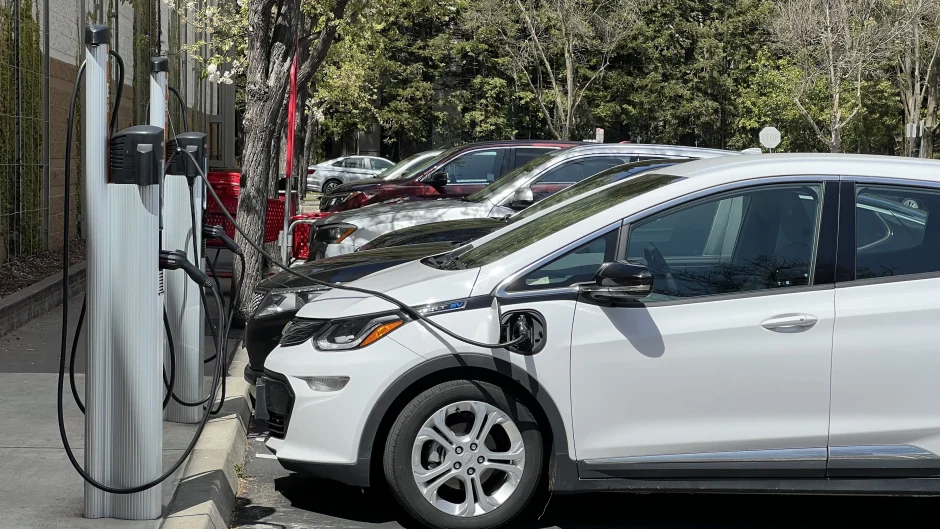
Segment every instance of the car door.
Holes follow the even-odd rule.
[[[622,304],[599,303],[582,294],[576,307],[571,340],[571,391],[579,472],[583,478],[619,477],[732,476],[824,476],[826,461],[834,294],[831,259],[826,259],[835,237],[834,230],[820,228],[823,206],[821,178],[737,184],[700,197],[680,199],[653,213],[644,213],[627,223],[624,257],[647,265],[654,277],[653,293],[646,299]],[[829,207],[827,217],[833,217],[838,209]],[[820,246],[818,233],[826,234]]]
[[[940,349],[934,332],[940,319],[940,190],[933,183],[898,185],[862,179],[843,181],[843,202],[851,213],[840,221],[839,276],[835,291],[836,321],[833,344],[829,475],[841,477],[901,477],[940,475]]]
[[[359,156],[352,156],[343,160],[343,175],[346,181],[352,181],[364,179],[370,177],[371,174],[367,167],[367,162],[365,157]]]

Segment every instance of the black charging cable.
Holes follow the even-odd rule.
[[[189,131],[188,119],[186,115],[187,107],[179,91],[175,87],[168,85],[168,89],[175,95],[180,105],[184,132]]]
[[[397,306],[406,314],[414,319],[419,320],[431,327],[457,340],[477,347],[491,349],[506,348],[520,343],[527,339],[523,335],[504,343],[489,344],[463,337],[425,316],[409,305],[381,292],[353,286],[328,282],[311,277],[282,264],[251,239],[226,209],[208,180],[207,176],[191,153],[182,149],[177,148],[177,152],[183,152],[192,159],[201,177],[205,181],[207,189],[219,206],[222,213],[251,246],[267,259],[283,270],[299,278],[309,281],[313,284],[330,288],[356,292],[376,297]]]

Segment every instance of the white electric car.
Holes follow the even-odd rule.
[[[514,343],[500,348],[477,347],[455,339],[376,297],[334,288],[304,306],[264,365],[264,406],[269,416],[269,446],[284,467],[360,486],[387,484],[408,513],[427,526],[451,529],[492,528],[517,516],[541,486],[559,492],[598,490],[940,495],[940,346],[934,332],[940,319],[940,161],[845,155],[760,155],[694,161],[648,172],[571,200],[448,253],[392,267],[349,283],[399,299],[457,335],[483,343]]]

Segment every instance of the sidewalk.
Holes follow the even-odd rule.
[[[158,528],[164,520],[133,522],[109,519],[91,520],[82,518],[83,502],[83,481],[70,465],[62,445],[57,426],[56,391],[61,329],[61,306],[0,338],[0,386],[5,390],[0,402],[0,513],[0,528]],[[240,413],[232,414],[224,412],[209,424],[197,446],[210,452],[223,451],[221,461],[227,462],[234,428],[230,424],[241,421]],[[164,422],[164,468],[171,466],[190,442],[196,426]],[[65,379],[65,422],[71,445],[79,462],[84,463],[84,419],[74,402]],[[164,516],[176,512],[174,494],[182,476],[192,476],[192,466],[201,466],[201,475],[214,472],[204,464],[208,457],[193,457],[163,484]],[[231,409],[233,400],[244,399],[242,386],[232,383],[242,376],[233,364],[226,407]],[[70,336],[74,331],[82,301],[80,294],[70,299]],[[76,372],[83,373],[85,365],[84,339],[77,350]],[[212,432],[218,425],[232,432],[223,439]],[[213,499],[184,498],[187,507]],[[84,395],[84,374],[76,377],[80,395]],[[206,336],[206,350],[212,350],[212,338]],[[234,474],[234,469],[224,468],[224,474]],[[208,364],[206,374],[211,374],[212,364]],[[208,445],[216,440],[221,446]]]

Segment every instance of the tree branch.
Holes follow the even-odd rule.
[[[821,130],[815,121],[801,103],[798,97],[793,97],[792,99],[796,106],[799,112],[812,127],[818,138],[826,144],[827,146],[830,145],[830,140],[823,135]]]
[[[545,67],[549,75],[556,99],[556,103],[560,108],[562,103],[560,90],[558,88],[554,72],[548,60],[547,54],[545,52],[538,37],[538,35],[530,16],[520,0],[516,0],[516,4],[525,21],[530,34],[536,47],[536,52],[542,60]]]
[[[337,24],[344,19],[349,2],[349,0],[337,0],[331,15],[333,20],[328,20],[325,26],[319,33],[316,43],[311,50],[308,58],[300,68],[298,72],[298,86],[305,86],[310,83],[314,75],[324,60],[335,38],[337,30]]]

